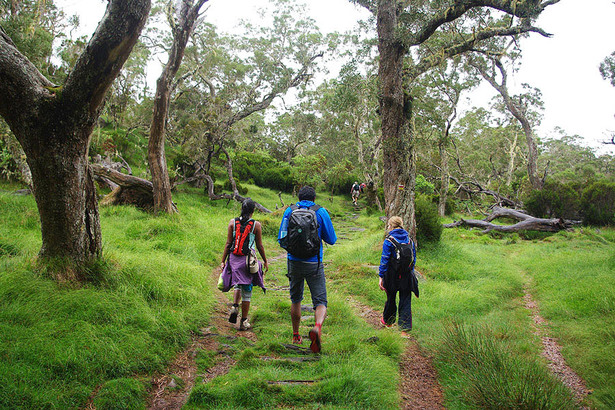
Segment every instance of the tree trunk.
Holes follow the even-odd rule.
[[[200,9],[207,0],[197,0],[195,4],[191,1],[183,0],[181,4],[178,20],[173,30],[173,40],[168,61],[158,79],[148,146],[148,163],[152,177],[154,197],[154,212],[175,213],[177,209],[172,201],[171,188],[166,161],[165,146],[165,129],[171,91],[171,84],[181,64],[187,43],[196,23]]]
[[[517,145],[518,139],[517,132],[514,133],[514,138],[511,144],[509,152],[509,162],[507,172],[506,184],[509,188],[512,184],[512,181],[515,164],[516,156]]]
[[[383,175],[383,183],[385,203],[385,210],[387,218],[396,215],[402,217],[406,226],[413,236],[415,231],[414,212],[414,194],[413,155],[410,132],[407,121],[411,114],[411,105],[410,98],[404,93],[403,82],[403,63],[406,49],[396,36],[398,24],[398,13],[397,0],[380,0],[378,8],[377,17],[378,45],[380,60],[378,73],[380,81],[380,101],[379,101],[383,142],[383,160],[385,165]]]
[[[109,0],[106,12],[95,33],[62,87],[58,87],[48,81],[16,48],[8,36],[0,31],[0,74],[3,79],[0,83],[0,111],[24,150],[32,174],[34,195],[38,208],[41,222],[42,244],[40,255],[42,259],[64,259],[77,268],[100,256],[102,247],[95,188],[87,160],[90,135],[97,121],[105,95],[134,46],[149,14],[150,0]],[[84,279],[81,269],[66,269],[67,278]]]
[[[447,198],[449,185],[448,157],[444,140],[440,140],[438,144],[441,166],[441,183],[439,199],[438,208],[438,213],[441,218],[445,215]]]

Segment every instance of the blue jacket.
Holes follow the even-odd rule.
[[[298,258],[288,253],[288,259],[300,261],[315,262],[322,261],[323,257],[323,250],[322,241],[332,245],[336,242],[337,237],[329,215],[326,209],[322,207],[316,211],[316,215],[319,226],[319,235],[321,239],[319,258],[315,256],[311,258],[305,259]],[[287,235],[288,222],[289,216],[292,211],[289,206],[284,212],[278,235],[278,241]],[[311,201],[303,200],[296,203],[299,208],[305,208],[315,205],[315,203]]]
[[[383,278],[388,268],[389,258],[390,260],[391,255],[395,250],[395,245],[388,240],[384,240],[382,254],[379,269],[379,276]],[[389,234],[393,237],[400,243],[409,243],[409,237],[408,232],[401,228],[390,230]]]

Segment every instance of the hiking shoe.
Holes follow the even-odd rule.
[[[237,322],[238,310],[238,306],[233,306],[230,311],[230,313],[228,321],[231,323],[235,323]]]
[[[309,333],[309,337],[311,341],[310,350],[314,353],[319,353],[321,350],[321,333],[320,329],[313,328]]]
[[[381,318],[380,323],[384,326],[389,328],[393,326],[393,324],[388,324],[383,320],[385,319]]]
[[[294,344],[301,345],[302,343],[302,339],[301,335],[297,334],[293,334],[293,336],[292,343]]]
[[[244,331],[249,329],[251,328],[251,324],[249,322],[247,318],[244,318],[243,320],[242,318],[239,329],[240,331]]]

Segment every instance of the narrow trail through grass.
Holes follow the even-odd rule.
[[[524,295],[523,299],[525,308],[529,310],[532,318],[532,323],[534,334],[540,338],[542,343],[542,350],[541,355],[547,360],[549,370],[567,387],[573,392],[577,404],[581,405],[590,392],[587,387],[585,382],[567,363],[561,352],[562,346],[549,334],[548,327],[548,323],[540,314],[538,304],[530,292],[527,282],[524,288]],[[589,407],[582,406],[583,409],[588,409]]]

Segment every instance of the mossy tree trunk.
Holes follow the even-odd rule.
[[[92,38],[63,85],[58,87],[47,80],[27,58],[18,51],[9,37],[0,32],[0,74],[3,79],[0,83],[0,113],[7,122],[23,148],[32,174],[33,190],[41,221],[42,247],[39,255],[43,260],[57,258],[66,259],[77,267],[101,255],[101,234],[94,182],[88,164],[88,150],[91,133],[99,116],[105,95],[130,53],[145,23],[150,7],[150,0],[110,0],[105,14]]]

